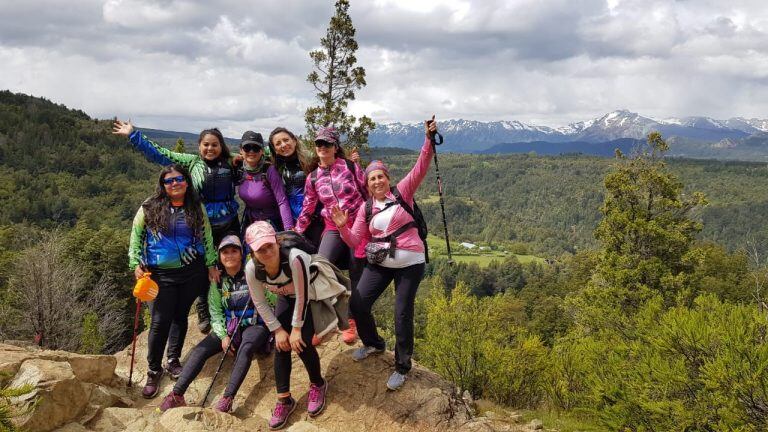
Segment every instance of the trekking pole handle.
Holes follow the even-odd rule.
[[[433,115],[431,119],[425,121],[425,128],[427,131],[430,140],[433,146],[437,145],[441,145],[444,141],[443,136],[436,130],[433,132],[429,131],[429,126],[435,122],[435,116]]]

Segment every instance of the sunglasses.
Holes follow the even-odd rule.
[[[174,183],[184,183],[187,181],[186,180],[183,175],[182,175],[174,177],[168,178],[163,179],[164,186],[165,185],[171,185]]]
[[[262,150],[262,147],[256,144],[246,144],[241,147],[244,152],[258,152]]]
[[[315,146],[318,147],[334,147],[335,145],[335,144],[325,141],[319,140],[315,142]]]

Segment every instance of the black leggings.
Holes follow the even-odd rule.
[[[151,320],[148,337],[148,353],[147,358],[150,371],[159,372],[162,368],[162,356],[167,344],[167,359],[180,359],[186,335],[188,323],[188,314],[195,299],[202,290],[208,287],[208,281],[206,268],[200,260],[182,269],[171,271],[154,270],[151,277],[159,286],[158,295],[150,306]]]
[[[353,289],[350,301],[350,309],[355,315],[358,334],[364,345],[385,349],[385,342],[377,333],[376,323],[371,311],[374,303],[394,279],[395,285],[395,331],[396,339],[395,356],[396,370],[403,375],[410,370],[414,343],[414,328],[413,324],[415,296],[425,270],[425,264],[421,263],[403,268],[390,268],[369,264],[365,266],[357,291]]]
[[[242,341],[237,351],[229,382],[224,392],[225,397],[234,397],[246,376],[255,352],[268,341],[270,334],[267,328],[262,325],[250,325],[240,329]],[[193,349],[184,365],[183,370],[173,390],[177,394],[183,395],[191,383],[197,376],[202,369],[205,363],[210,357],[223,352],[220,338],[211,332]]]
[[[326,231],[323,235],[318,250],[318,254],[324,257],[341,269],[348,269],[351,282],[351,288],[353,292],[359,283],[366,262],[365,258],[354,258],[354,250],[345,244],[338,231]]]
[[[301,330],[302,339],[306,345],[299,355],[308,373],[310,382],[317,385],[322,385],[323,383],[319,356],[316,349],[312,344],[312,338],[314,334],[314,327],[311,313],[311,309],[307,305],[304,324]],[[291,355],[292,351],[281,351],[277,348],[275,351],[274,363],[276,388],[278,394],[290,392],[290,379],[292,363]],[[278,296],[275,312],[276,316],[282,327],[285,330],[290,334],[292,330],[292,319],[295,302],[295,297]]]

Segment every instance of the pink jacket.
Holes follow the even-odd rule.
[[[310,223],[318,201],[322,203],[321,215],[325,221],[326,229],[336,230],[336,227],[331,217],[331,208],[337,205],[343,210],[353,213],[363,206],[368,196],[364,171],[356,164],[352,173],[347,166],[347,161],[338,157],[329,168],[318,168],[307,176],[305,184],[305,195],[301,213],[298,218],[295,227],[297,232],[302,233],[306,230]],[[316,174],[316,182],[311,180]]]
[[[351,230],[346,226],[339,228],[339,232],[343,240],[351,247],[357,247],[360,243],[367,244],[372,237],[386,237],[404,225],[414,220],[400,205],[395,210],[388,228],[385,232],[373,227],[372,223],[366,225],[365,218],[365,205],[361,205],[354,220]],[[415,192],[427,174],[433,154],[433,150],[430,140],[426,138],[417,161],[411,170],[396,186],[403,200],[410,205],[413,206]],[[397,248],[417,252],[424,252],[424,245],[418,234],[418,228],[412,227],[397,237]],[[391,192],[387,192],[386,197],[394,202],[395,198]],[[372,211],[372,216],[380,211],[374,207]]]

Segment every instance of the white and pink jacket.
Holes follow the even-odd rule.
[[[373,205],[371,219],[367,225],[365,218],[365,205],[361,205],[357,212],[351,229],[347,226],[339,227],[339,232],[342,238],[349,246],[354,248],[361,244],[367,244],[371,238],[383,238],[389,236],[403,226],[414,220],[405,209],[398,205],[394,211],[388,227],[384,230],[380,230],[374,227],[373,218],[380,210]],[[420,153],[413,168],[396,186],[403,200],[412,207],[415,193],[427,174],[433,154],[431,141],[426,137]],[[414,252],[424,252],[424,245],[418,233],[418,229],[414,226],[404,232],[397,237],[397,248]],[[395,197],[389,190],[385,195],[388,200],[396,201]]]

